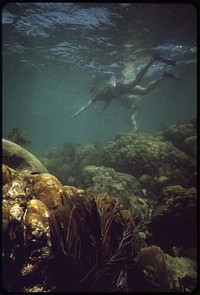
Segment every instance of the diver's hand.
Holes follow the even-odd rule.
[[[72,115],[71,118],[73,118],[77,117],[77,113],[76,113]]]

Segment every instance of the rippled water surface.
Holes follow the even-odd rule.
[[[25,131],[29,139],[33,142],[32,151],[38,154],[48,147],[61,145],[65,142],[84,143],[96,141],[104,142],[121,132],[130,132],[132,127],[127,124],[126,110],[115,101],[101,116],[97,115],[100,103],[96,103],[75,119],[70,116],[90,99],[90,89],[97,83],[102,83],[116,79],[125,80],[135,76],[135,74],[148,59],[155,50],[165,57],[177,60],[176,68],[162,63],[156,63],[148,72],[141,83],[145,85],[159,74],[167,70],[186,80],[182,81],[167,79],[148,95],[142,98],[142,112],[138,115],[139,132],[154,132],[163,126],[190,119],[196,115],[196,48],[197,44],[196,35],[197,28],[196,17],[196,9],[192,4],[138,3],[133,4],[125,3],[55,3],[51,2],[19,3],[8,3],[2,7],[2,36],[3,66],[2,71],[3,91],[3,129],[5,133],[17,126]]]

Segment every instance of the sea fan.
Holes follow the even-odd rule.
[[[124,210],[116,199],[112,200],[104,194],[95,199],[89,195],[79,196],[78,194],[71,197],[65,196],[63,204],[50,214],[50,226],[53,252],[52,267],[54,282],[57,291],[76,291],[105,292],[128,291],[127,278],[127,272],[138,252],[138,238],[134,233],[134,227],[131,215],[128,210]]]

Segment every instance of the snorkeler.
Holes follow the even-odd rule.
[[[113,99],[115,99],[121,95],[135,94],[136,95],[146,95],[152,90],[162,81],[165,76],[166,75],[160,75],[160,77],[155,80],[151,81],[146,87],[143,87],[137,84],[142,80],[142,79],[148,70],[152,65],[155,61],[160,61],[165,63],[169,65],[175,66],[176,65],[176,61],[169,59],[164,58],[160,56],[157,54],[153,54],[149,61],[147,63],[139,72],[136,76],[135,79],[127,82],[121,83],[115,83],[112,85],[105,86],[93,92],[92,97],[87,103],[87,104],[82,107],[76,113],[72,115],[72,117],[76,117],[82,112],[92,105],[94,103],[97,101],[105,101],[105,102],[104,106],[100,109],[98,113],[100,113],[108,107]]]

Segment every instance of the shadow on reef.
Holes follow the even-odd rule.
[[[196,289],[197,279],[197,217],[196,160],[193,152],[187,154],[164,139],[164,131],[154,136],[143,134],[125,134],[119,135],[105,146],[90,144],[81,146],[68,144],[59,149],[53,149],[45,154],[50,157],[45,159],[48,170],[58,169],[60,164],[67,165],[61,168],[61,178],[48,173],[46,169],[41,172],[31,168],[25,169],[20,161],[14,168],[3,164],[2,237],[3,262],[2,269],[4,289],[10,292],[163,292],[187,292]],[[186,138],[193,136],[187,131]],[[195,129],[188,128],[193,134]]]

